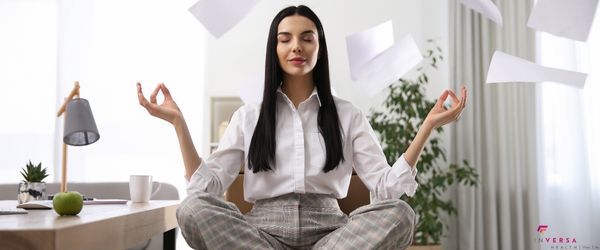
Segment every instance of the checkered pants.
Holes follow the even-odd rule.
[[[177,219],[187,243],[195,249],[358,249],[405,249],[411,244],[415,222],[415,214],[408,204],[399,199],[384,200],[358,208],[348,216],[341,212],[336,199],[328,195],[314,194],[289,194],[273,198],[257,201],[248,215],[243,215],[235,205],[211,194],[199,192],[188,196],[181,204],[177,211]]]

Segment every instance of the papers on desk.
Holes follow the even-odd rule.
[[[486,83],[522,82],[537,82],[548,81],[561,83],[580,88],[584,87],[587,74],[571,71],[547,67],[542,66],[518,57],[513,56],[499,51],[496,51],[493,56],[488,70]]]
[[[537,30],[546,32],[555,35],[581,41],[587,40],[597,7],[598,0],[538,0],[530,15],[528,22],[528,26]]]
[[[405,36],[398,42],[394,42],[392,22],[388,21],[375,27],[346,37],[347,50],[351,76],[366,92],[371,97],[397,80],[421,62],[422,56],[419,49],[410,34]]]
[[[188,9],[203,25],[214,37],[219,38],[225,33],[233,27],[246,16],[258,1],[259,0],[245,0],[241,1],[235,0],[200,0]]]
[[[53,207],[53,205],[52,200],[33,200],[28,202],[27,202],[17,205],[17,208],[30,209],[52,209]]]
[[[28,213],[27,210],[21,208],[7,207],[0,207],[0,215],[7,215],[22,214],[26,214]]]
[[[501,13],[495,4],[490,0],[461,0],[461,3],[467,7],[477,12],[501,26],[502,26],[503,22]]]

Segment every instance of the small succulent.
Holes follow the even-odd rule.
[[[49,175],[46,172],[46,168],[42,168],[42,163],[40,162],[37,166],[35,165],[30,161],[29,162],[26,166],[26,170],[25,168],[22,169],[21,174],[24,178],[23,182],[33,183],[34,182],[42,182],[44,178],[45,178]]]

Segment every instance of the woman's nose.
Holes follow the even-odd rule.
[[[302,49],[300,45],[298,44],[300,43],[295,43],[292,49],[292,52],[297,53],[303,52],[302,51]]]

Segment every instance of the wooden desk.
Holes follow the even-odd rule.
[[[85,205],[78,216],[59,216],[53,209],[39,210],[28,210],[29,214],[7,215],[0,215],[0,248],[7,249],[123,249],[148,239],[160,233],[164,233],[165,247],[175,249],[176,210],[180,201],[172,200],[167,201],[153,200],[148,203],[135,203],[103,205]],[[16,206],[17,201],[0,201],[2,207]]]

